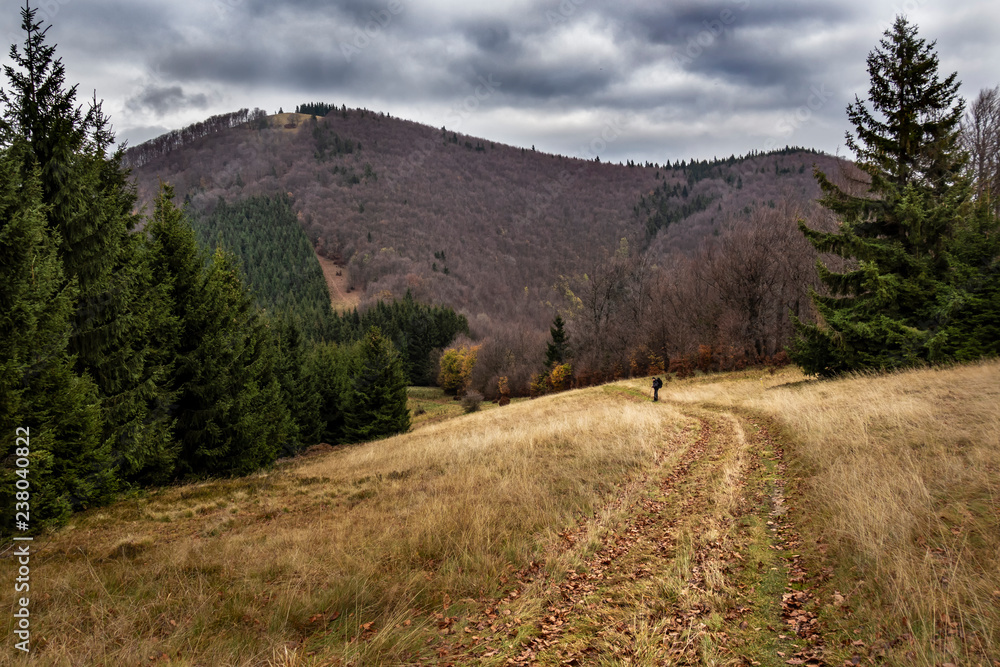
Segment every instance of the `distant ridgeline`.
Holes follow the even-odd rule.
[[[171,131],[125,150],[125,166],[131,169],[138,168],[152,160],[184,146],[197,139],[243,125],[256,129],[265,129],[268,123],[266,111],[258,108],[251,110],[244,108],[236,111],[212,116],[204,121],[198,122],[178,130]],[[334,105],[323,102],[312,102],[296,106],[296,113],[307,114],[321,117],[338,108]],[[346,106],[342,111],[346,114]]]
[[[232,203],[220,201],[213,211],[203,215],[187,212],[200,244],[212,248],[221,247],[235,255],[239,260],[244,279],[261,307],[280,318],[292,321],[307,338],[347,344],[362,340],[371,326],[377,326],[401,353],[409,384],[434,385],[430,352],[446,347],[460,333],[469,334],[468,320],[450,308],[425,305],[416,302],[408,292],[402,300],[389,303],[381,302],[361,313],[355,311],[339,315],[331,312],[329,295],[322,271],[311,245],[297,220],[288,196],[282,195],[277,197],[258,196]]]
[[[675,182],[671,186],[666,180],[647,195],[640,196],[640,201],[632,208],[635,214],[646,218],[645,225],[647,241],[672,224],[706,209],[718,199],[718,195],[695,192],[695,187],[700,181],[712,179],[725,182],[728,186],[743,189],[742,178],[730,168],[748,159],[804,153],[821,154],[814,149],[786,146],[785,148],[764,152],[752,151],[746,155],[737,157],[733,155],[725,159],[678,161],[672,164],[668,161],[663,168],[667,170],[681,172],[686,179],[686,183]],[[780,168],[775,162],[775,174],[791,173],[790,168]],[[636,166],[630,161],[629,166]]]
[[[262,123],[266,124],[267,113],[257,107],[252,111],[245,108],[237,111],[213,116],[203,121],[169,132],[130,148],[126,149],[124,161],[126,167],[131,169],[139,167],[154,159],[186,145],[197,139],[251,122],[259,128]]]

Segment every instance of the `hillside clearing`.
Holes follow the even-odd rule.
[[[997,473],[1000,469],[1000,363],[810,383],[792,369],[699,377],[666,384],[660,405],[649,402],[644,379],[561,394],[427,424],[405,435],[280,465],[268,474],[170,488],[78,515],[70,526],[39,541],[32,571],[34,657],[45,664],[165,663],[183,665],[607,664],[803,665],[884,664],[897,665],[997,665],[1000,581],[995,564],[1000,544]]]
[[[360,300],[359,293],[350,291],[348,287],[348,279],[345,273],[346,269],[338,265],[331,260],[317,254],[317,259],[323,272],[329,292],[331,308],[336,312],[350,311],[358,307]]]

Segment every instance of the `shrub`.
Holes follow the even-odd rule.
[[[666,367],[663,356],[654,353],[650,353],[648,359],[649,357],[648,375],[663,375],[666,371]]]
[[[677,379],[684,379],[694,375],[694,369],[689,357],[685,356],[677,358],[671,360],[669,370],[676,375]]]
[[[473,390],[465,393],[461,400],[462,406],[466,414],[480,410],[480,405],[483,399],[483,395]]]
[[[530,385],[530,396],[533,398],[547,393],[549,389],[548,384],[548,373],[540,373],[532,378]]]
[[[549,377],[549,384],[552,391],[563,391],[569,388],[572,377],[572,366],[569,364],[562,364],[552,368]]]
[[[534,397],[553,392],[563,391],[570,388],[572,377],[572,366],[569,364],[562,364],[552,368],[548,373],[541,373],[537,375],[532,379],[530,387],[531,396]]]
[[[498,402],[500,406],[504,406],[510,404],[510,393],[508,379],[506,375],[498,379],[498,387],[499,397]]]

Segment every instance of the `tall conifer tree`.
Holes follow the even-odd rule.
[[[885,369],[954,358],[957,345],[969,334],[961,326],[980,268],[970,269],[962,255],[977,254],[971,247],[988,241],[981,228],[974,239],[967,236],[973,211],[968,181],[963,174],[965,156],[958,144],[963,102],[956,96],[959,84],[954,73],[940,80],[934,46],[917,37],[917,29],[899,16],[867,60],[871,83],[868,104],[857,98],[846,108],[856,134],[847,133],[847,144],[857,155],[857,165],[866,175],[867,194],[851,195],[820,172],[816,176],[823,192],[821,202],[842,220],[836,232],[813,231],[800,221],[800,229],[818,250],[848,258],[847,270],[839,274],[818,263],[820,277],[830,294],[812,296],[821,320],[816,326],[795,320],[798,336],[791,349],[793,359],[809,373],[827,376],[859,369]]]
[[[276,373],[281,388],[282,400],[288,408],[290,421],[288,426],[287,445],[282,454],[291,455],[303,448],[320,442],[321,432],[320,409],[321,400],[318,388],[318,380],[307,363],[307,346],[300,330],[292,318],[284,314],[271,318],[271,333],[275,343]]]
[[[551,340],[547,345],[545,366],[548,368],[565,363],[569,360],[570,352],[568,335],[565,331],[565,323],[561,316],[557,314],[550,329]]]
[[[177,468],[181,474],[246,474],[272,462],[286,445],[290,420],[276,372],[275,351],[266,320],[258,310],[243,283],[233,259],[221,250],[217,250],[201,282],[195,288],[185,314],[185,351],[179,358],[175,377],[177,434],[182,446]]]
[[[23,140],[26,150],[20,152],[20,176],[25,182],[37,174],[49,229],[60,239],[59,254],[66,278],[76,280],[77,292],[69,350],[74,357],[77,371],[91,376],[99,389],[103,437],[114,453],[114,468],[126,479],[135,478],[168,443],[170,430],[164,407],[167,399],[162,389],[166,370],[151,357],[147,339],[162,309],[162,292],[150,281],[140,238],[130,233],[138,218],[132,213],[136,198],[122,163],[123,150],[111,153],[114,137],[96,99],[85,114],[76,102],[76,86],[65,88],[65,66],[55,56],[55,47],[45,43],[46,30],[36,18],[37,10],[26,5],[21,11],[25,41],[21,50],[12,45],[10,55],[13,65],[3,68],[10,87],[0,92],[3,111],[0,133],[4,146]]]
[[[375,439],[407,431],[410,426],[410,417],[407,405],[407,387],[402,358],[390,340],[384,337],[378,327],[372,327],[357,345],[357,355],[353,363],[345,396],[344,419],[345,434],[348,441],[356,442]]]
[[[0,427],[7,437],[0,476],[0,509],[4,517],[0,532],[7,535],[13,530],[17,449],[27,444],[29,465],[28,479],[31,497],[29,523],[35,529],[63,522],[71,511],[107,500],[116,487],[111,469],[109,447],[101,442],[100,417],[96,387],[89,378],[76,375],[68,348],[76,291],[76,280],[65,280],[57,252],[59,241],[57,233],[47,228],[37,178],[21,179],[24,145],[17,142],[0,153],[0,346]],[[27,442],[15,442],[16,428],[26,428]]]
[[[305,431],[316,442],[324,442],[330,444],[338,444],[345,441],[344,426],[345,399],[349,380],[348,376],[353,358],[353,350],[351,346],[327,342],[320,342],[312,345],[308,351],[304,373],[309,383],[315,387],[315,394],[317,401],[317,422]]]

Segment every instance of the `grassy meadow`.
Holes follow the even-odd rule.
[[[611,399],[599,388],[457,417],[398,437],[285,464],[274,471],[249,477],[173,487],[77,516],[70,526],[40,541],[33,574],[34,655],[47,664],[136,664],[161,656],[178,664],[265,664],[308,650],[373,664],[406,654],[435,624],[426,610],[462,606],[463,600],[496,593],[504,574],[541,557],[556,533],[599,509],[618,487],[649,465],[660,445],[684,422],[680,415],[656,406]],[[405,632],[376,632],[406,622]]]
[[[68,527],[37,539],[31,574],[32,663],[51,665],[156,664],[193,665],[818,664],[961,665],[997,666],[1000,646],[1000,362],[827,381],[806,380],[794,369],[704,376],[666,383],[658,405],[648,401],[648,380],[631,380],[463,414],[460,406],[424,389],[410,395],[416,426],[406,435],[287,461],[255,476],[169,487],[77,515]]]
[[[821,542],[838,581],[837,607],[852,607],[851,614],[831,613],[828,619],[832,627],[856,625],[860,617],[885,630],[880,640],[888,644],[902,637],[907,641],[886,648],[885,655],[898,655],[896,664],[1000,664],[1000,364],[993,361],[969,366],[856,377],[834,381],[788,382],[764,375],[755,383],[749,375],[706,379],[666,386],[665,397],[680,404],[711,405],[769,415],[784,427],[799,484],[801,530]]]

